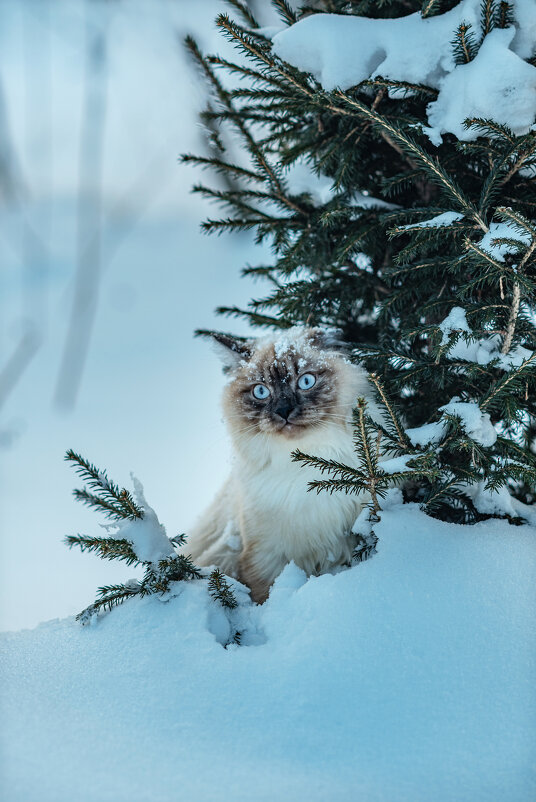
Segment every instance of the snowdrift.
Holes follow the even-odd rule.
[[[265,606],[254,606],[239,592],[243,645],[223,648],[230,626],[223,609],[209,597],[204,580],[177,586],[177,594],[164,602],[157,597],[128,602],[85,628],[70,620],[47,622],[36,629],[2,635],[4,802],[124,802],[195,800],[353,800],[405,802],[505,800],[523,802],[535,797],[534,732],[536,723],[534,582],[536,571],[535,528],[491,520],[468,528],[427,519],[414,505],[394,506],[383,513],[378,554],[367,562],[338,574],[308,579],[291,563],[279,577]]]

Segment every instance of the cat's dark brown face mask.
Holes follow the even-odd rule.
[[[285,355],[278,358],[272,348],[258,355],[260,359],[253,360],[243,376],[239,375],[235,381],[235,399],[237,409],[248,423],[258,422],[259,431],[270,431],[290,438],[304,433],[304,428],[319,424],[332,410],[336,397],[336,382],[333,370],[326,364],[326,360],[316,359],[313,353],[303,354],[290,349]]]
[[[302,436],[310,431],[312,427],[320,427],[334,415],[337,403],[338,383],[336,364],[333,353],[321,347],[322,343],[316,335],[317,329],[304,329],[304,336],[288,343],[283,340],[283,344],[240,342],[228,340],[219,344],[232,349],[232,360],[229,366],[231,380],[224,394],[225,413],[235,433],[251,435],[262,433],[292,439]]]

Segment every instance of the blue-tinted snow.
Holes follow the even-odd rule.
[[[203,582],[192,582],[167,604],[154,597],[128,603],[84,629],[71,620],[50,622],[32,630],[2,636],[2,687],[10,686],[3,700],[4,802],[124,802],[231,799],[235,802],[258,800],[405,802],[498,802],[526,802],[536,794],[534,756],[536,643],[535,630],[536,529],[495,520],[468,527],[437,522],[408,505],[383,512],[377,556],[353,569],[308,580],[294,565],[287,567],[264,607],[242,605],[240,614],[251,645],[224,649],[220,643],[227,626],[222,608],[209,599]]]

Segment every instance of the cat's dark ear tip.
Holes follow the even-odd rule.
[[[246,338],[212,330],[199,329],[195,331],[195,337],[199,336],[209,338],[216,344],[218,353],[224,364],[223,372],[227,372],[240,361],[248,360],[252,355],[251,343]]]
[[[311,342],[317,347],[327,350],[336,350],[347,351],[349,347],[348,343],[344,339],[343,333],[342,329],[335,327],[324,327],[316,326],[310,328],[311,334]]]

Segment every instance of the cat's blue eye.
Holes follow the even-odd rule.
[[[258,384],[253,387],[252,392],[253,396],[258,400],[266,400],[270,395],[270,391],[264,384]]]
[[[307,390],[313,387],[316,382],[316,377],[310,373],[306,373],[299,377],[298,382],[298,387],[302,390]]]

